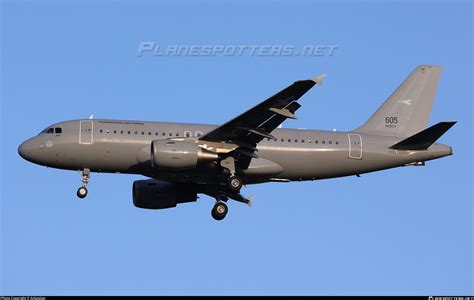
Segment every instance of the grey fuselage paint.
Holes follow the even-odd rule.
[[[176,171],[156,170],[151,165],[150,142],[158,139],[183,138],[194,142],[200,136],[218,126],[212,125],[95,119],[94,119],[86,119],[61,122],[48,127],[61,129],[61,133],[42,133],[24,142],[19,148],[20,155],[27,160],[37,164],[58,169],[75,170],[89,169],[93,172],[139,174],[153,178],[174,182],[191,182],[205,184],[214,184],[218,179],[217,169],[212,165],[201,166],[192,170]],[[276,140],[263,139],[258,145],[256,153],[259,158],[253,159],[248,169],[242,173],[244,182],[248,184],[272,181],[297,181],[323,179],[354,175],[423,162],[452,154],[452,148],[446,145],[435,143],[426,150],[420,151],[398,151],[387,148],[403,139],[402,138],[354,132],[342,132],[299,129],[277,129],[272,132]]]

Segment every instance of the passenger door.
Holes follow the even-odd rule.
[[[93,121],[91,120],[83,120],[85,121],[80,121],[79,141],[80,144],[92,144],[93,142]]]
[[[349,144],[349,156],[347,156],[351,159],[362,159],[362,140],[361,135],[357,134],[348,134]]]

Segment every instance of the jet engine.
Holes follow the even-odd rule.
[[[132,191],[133,195],[133,202],[136,207],[147,209],[160,209],[176,207],[177,204],[189,202],[193,202],[197,200],[197,194],[196,187],[191,184],[171,183],[158,180],[138,180],[133,182],[133,187]]]
[[[199,164],[211,162],[218,159],[218,155],[200,147],[194,143],[182,141],[160,140],[153,140],[151,146],[151,162],[153,167],[159,169],[178,170],[193,169]]]

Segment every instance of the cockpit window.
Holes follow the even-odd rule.
[[[58,134],[62,133],[62,128],[58,127],[54,128],[52,127],[48,127],[50,128],[47,128],[40,132],[40,134],[45,134],[43,133],[50,134],[54,134],[54,133]]]

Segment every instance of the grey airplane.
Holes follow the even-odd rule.
[[[174,207],[178,204],[197,201],[199,194],[205,194],[216,199],[211,214],[214,219],[222,221],[228,212],[226,202],[230,199],[251,205],[251,200],[240,193],[242,185],[273,182],[305,181],[350,176],[402,166],[424,166],[426,161],[452,155],[452,147],[435,142],[457,122],[440,122],[428,128],[428,123],[441,71],[440,66],[422,65],[415,68],[411,73],[365,124],[351,131],[346,132],[293,129],[284,129],[279,126],[287,119],[296,119],[295,113],[300,107],[298,100],[315,85],[321,85],[325,74],[320,75],[313,79],[296,81],[291,85],[221,126],[196,124],[97,119],[92,118],[60,122],[47,127],[36,136],[22,143],[17,150],[22,158],[39,165],[82,172],[82,184],[77,191],[77,197],[84,198],[88,193],[87,187],[91,172],[141,174],[150,179],[134,181],[132,190],[133,202],[136,207],[148,209],[161,209]]]

